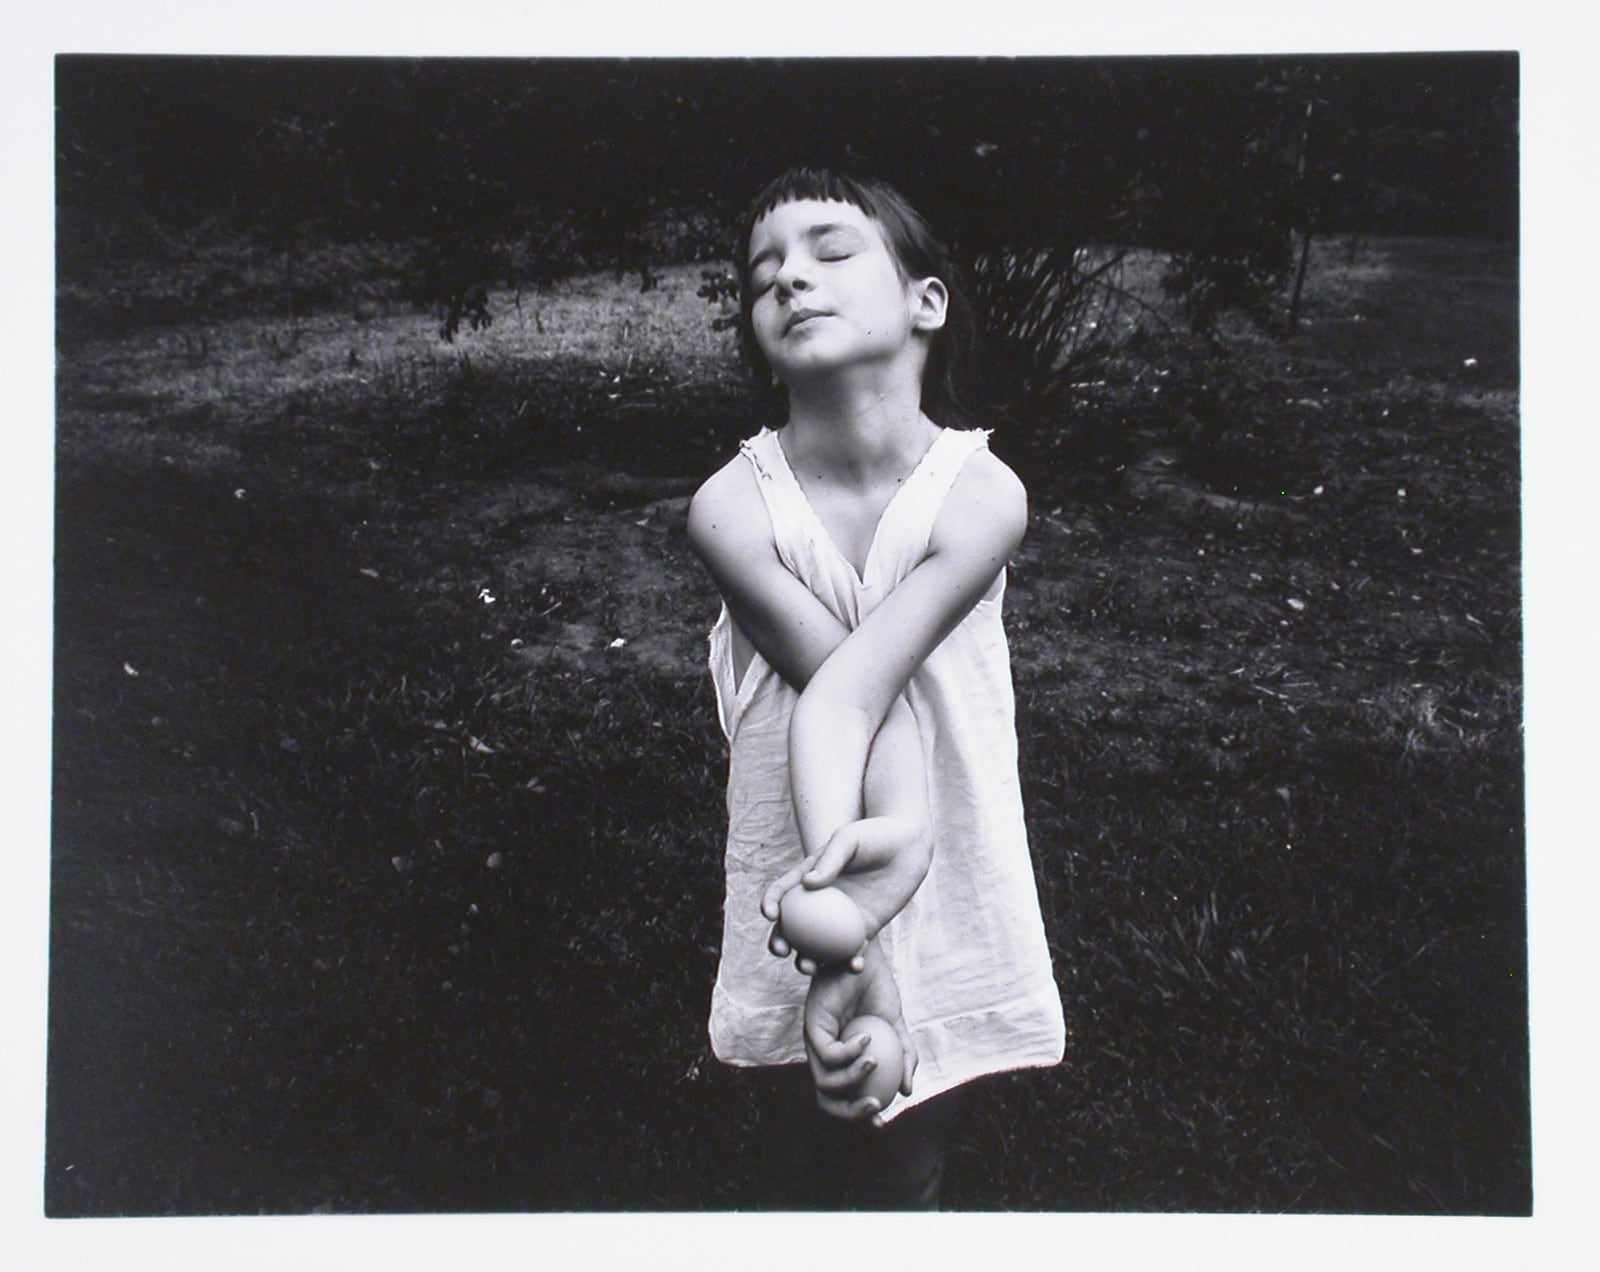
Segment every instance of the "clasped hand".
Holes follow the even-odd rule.
[[[770,883],[762,897],[761,911],[774,925],[768,944],[773,955],[786,959],[793,953],[798,971],[813,976],[819,969],[814,961],[792,950],[778,926],[781,898],[796,885],[815,890],[834,885],[860,908],[866,927],[866,942],[848,961],[849,970],[860,973],[866,946],[905,905],[927,875],[932,853],[932,840],[926,824],[906,817],[878,816],[850,822],[834,833],[822,848]]]
[[[880,1101],[860,1092],[860,1084],[875,1062],[866,1054],[867,1038],[840,1039],[846,1024],[865,1013],[890,1021],[899,1038],[904,1060],[898,1088],[908,1095],[919,1058],[904,1018],[897,984],[876,939],[879,932],[903,908],[925,878],[931,861],[932,839],[925,822],[904,817],[882,816],[857,820],[839,829],[820,849],[767,886],[760,907],[774,925],[768,948],[778,957],[794,956],[797,969],[812,978],[805,1005],[803,1041],[821,1109],[846,1120],[879,1119]],[[782,896],[797,885],[812,889],[835,886],[859,907],[866,925],[866,940],[851,958],[823,967],[792,950],[778,926]]]
[[[898,989],[876,939],[869,941],[861,957],[862,966],[858,972],[841,963],[821,969],[812,978],[805,1005],[803,1034],[807,1058],[821,1110],[844,1120],[870,1119],[881,1126],[879,1099],[861,1092],[861,1083],[876,1063],[866,1052],[870,1040],[863,1034],[844,1042],[840,1037],[847,1023],[862,1015],[875,1015],[891,1023],[899,1039],[903,1056],[897,1089],[909,1096],[919,1058],[904,1018]]]

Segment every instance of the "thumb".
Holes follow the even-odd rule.
[[[915,1044],[908,1029],[902,1020],[896,1022],[896,1031],[901,1044],[903,1056],[903,1072],[900,1087],[902,1094],[909,1096],[912,1092],[914,1075],[920,1060]]]
[[[859,845],[859,836],[853,824],[841,828],[832,835],[814,861],[802,876],[802,883],[809,888],[819,888],[834,883],[854,858]]]
[[[800,882],[804,864],[793,867],[769,883],[762,895],[760,909],[763,915],[770,921],[776,922],[780,915],[780,904],[783,897],[789,890]]]

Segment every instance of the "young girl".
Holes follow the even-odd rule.
[[[745,354],[786,398],[787,423],[756,436],[693,497],[688,530],[724,601],[711,637],[711,670],[730,753],[724,935],[709,1024],[714,1054],[734,1066],[776,1066],[806,1060],[815,1098],[844,1142],[842,1163],[874,1157],[870,1175],[883,1189],[848,1202],[866,1208],[935,1203],[939,1155],[917,1123],[938,1120],[927,1101],[987,1072],[1058,1063],[1065,1047],[1063,1020],[1033,882],[1019,788],[1009,658],[1000,613],[1006,565],[1026,529],[1026,494],[1013,472],[987,450],[987,433],[949,427],[956,349],[966,317],[952,267],[920,216],[887,184],[799,168],[775,180],[754,203],[737,252]],[[852,961],[820,968],[796,958],[774,926],[782,893],[799,879],[808,888],[836,885],[861,907],[869,940]],[[841,1041],[844,1025],[863,1013],[890,1020],[904,1047],[900,1094],[885,1108],[857,1088],[871,1061],[864,1039]]]

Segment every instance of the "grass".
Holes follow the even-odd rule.
[[[429,314],[336,307],[288,318],[203,312],[62,341],[58,415],[56,728],[46,1205],[52,1215],[727,1208],[751,1203],[747,1179],[766,1148],[750,1083],[709,1059],[703,1027],[719,929],[723,754],[702,659],[715,602],[682,534],[685,496],[751,424],[729,349],[686,266],[649,292],[607,275],[495,302],[495,325],[442,345]],[[1031,487],[1035,518],[1008,592],[1030,835],[1071,1034],[1064,1066],[979,1083],[951,1168],[946,1203],[970,1209],[1527,1213],[1530,1197],[1523,873],[1514,256],[1475,245],[1396,240],[1318,245],[1302,329],[1290,343],[1230,332],[1241,410],[1203,447],[1186,442],[1167,345],[1147,343],[1085,389],[1064,436],[1102,441],[1011,454]],[[1135,481],[1138,454],[1175,445],[1182,461],[1156,481]]]

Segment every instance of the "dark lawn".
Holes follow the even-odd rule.
[[[689,268],[646,297],[607,279],[572,284],[445,350],[419,314],[194,324],[63,346],[60,377],[47,1206],[52,1215],[727,1208],[749,1204],[750,1165],[765,1149],[748,1086],[709,1058],[703,1032],[719,923],[722,748],[701,659],[715,602],[682,534],[685,496],[750,425]],[[1527,1213],[1530,1197],[1523,861],[1515,252],[1470,244],[1376,241],[1319,252],[1301,332],[1289,343],[1232,333],[1244,408],[1221,435],[1157,472],[1119,457],[1184,440],[1157,348],[1119,368],[1081,410],[1122,442],[1011,455],[1033,492],[1034,521],[1008,593],[1031,835],[1071,1033],[1064,1066],[980,1083],[951,1168],[946,1204],[967,1209]]]

